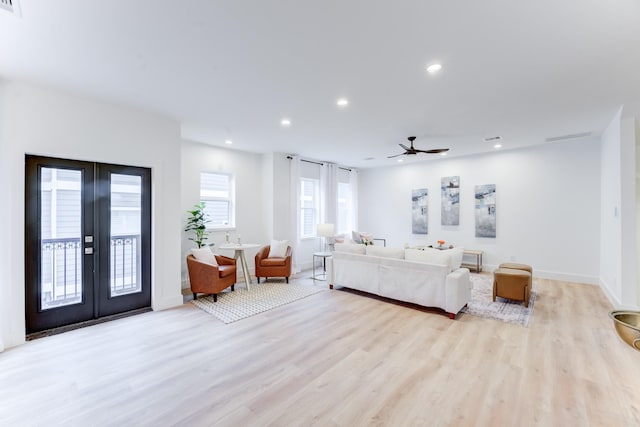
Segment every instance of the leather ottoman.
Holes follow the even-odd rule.
[[[518,263],[503,263],[498,266],[499,269],[504,268],[523,270],[527,271],[533,275],[533,271],[531,266],[526,264]]]
[[[494,303],[497,296],[508,299],[524,302],[525,307],[528,307],[529,303],[532,280],[531,273],[525,270],[508,268],[499,268],[494,271],[493,296]]]

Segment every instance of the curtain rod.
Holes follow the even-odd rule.
[[[319,165],[323,166],[324,164],[323,162],[319,162],[305,159],[303,159],[301,157],[300,161]],[[338,166],[338,168],[343,170],[351,172],[352,170],[353,169],[342,167],[343,166]],[[291,160],[294,158],[290,155],[286,157],[287,159]]]

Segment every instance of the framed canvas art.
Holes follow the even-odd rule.
[[[412,192],[412,234],[428,234],[428,189],[414,189]]]
[[[495,184],[489,184],[487,185],[479,185],[475,187],[475,233],[476,237],[485,237],[496,238],[496,188]]]
[[[445,177],[441,178],[441,225],[445,225],[452,226],[459,225],[460,206],[459,193],[460,188],[459,184],[460,180],[460,176],[453,176],[451,177]]]

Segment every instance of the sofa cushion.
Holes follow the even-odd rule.
[[[218,264],[214,254],[208,246],[200,248],[192,248],[191,251],[192,255],[199,261],[215,266],[219,265]]]
[[[405,259],[408,261],[418,262],[423,263],[437,265],[442,265],[447,266],[451,271],[451,256],[447,251],[443,251],[431,248],[425,248],[424,250],[414,249],[405,249]]]
[[[383,246],[368,245],[366,248],[366,255],[376,256],[388,258],[403,259],[405,258],[405,253],[404,249],[400,248],[385,247]]]
[[[463,261],[464,249],[459,247],[454,247],[456,248],[449,249],[448,252],[450,253],[451,257],[451,269],[452,271],[456,270],[461,267],[462,261]]]
[[[339,243],[334,244],[334,251],[339,252],[343,252],[350,253],[366,255],[366,246],[361,244]]]

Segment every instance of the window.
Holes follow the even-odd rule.
[[[319,209],[318,202],[319,180],[315,179],[301,178],[301,185],[300,204],[301,208],[300,227],[300,238],[313,237],[316,235],[316,225],[318,222],[318,213]]]
[[[235,226],[235,221],[234,198],[235,195],[233,177],[229,174],[201,172],[200,177],[200,200],[206,203],[205,211],[211,221],[208,225],[208,228],[230,228]]]

